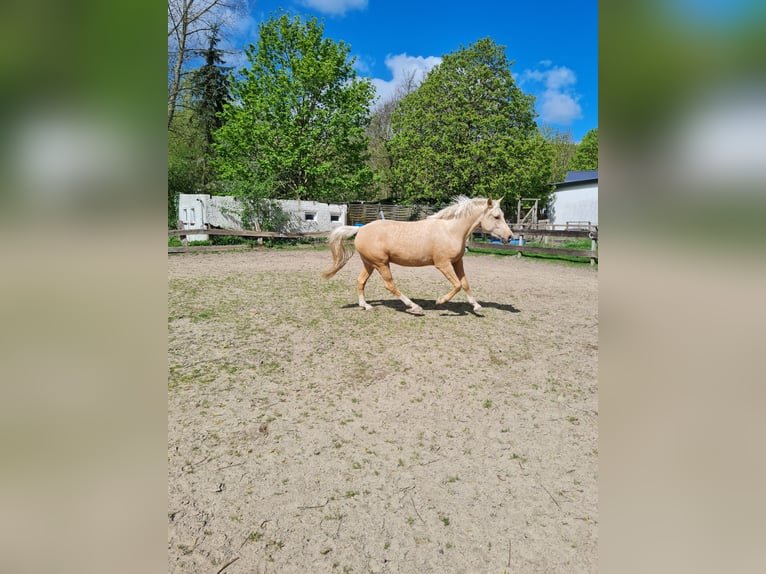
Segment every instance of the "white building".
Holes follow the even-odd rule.
[[[588,222],[593,225],[598,225],[598,170],[591,171],[568,171],[564,182],[557,183],[548,212],[549,223],[561,225],[574,222],[581,223]]]
[[[241,207],[237,199],[230,196],[213,196],[206,194],[179,194],[179,220],[185,229],[197,229],[214,228],[236,230],[243,230],[240,214]],[[277,200],[283,210],[292,217],[289,226],[291,232],[319,232],[330,231],[338,226],[347,224],[347,204],[329,204],[311,201],[287,200]],[[204,233],[187,236],[190,241],[207,240],[209,236]]]

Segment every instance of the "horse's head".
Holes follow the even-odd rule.
[[[480,224],[484,232],[489,233],[506,244],[513,238],[513,234],[510,228],[507,224],[505,220],[504,214],[500,207],[501,200],[496,200],[488,199]]]

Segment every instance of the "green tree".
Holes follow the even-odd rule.
[[[182,193],[186,194],[201,193],[200,184],[202,180],[202,159],[204,155],[204,137],[197,117],[190,102],[185,103],[175,112],[173,120],[168,130],[168,228],[176,229],[178,219],[178,195]],[[188,101],[190,92],[187,88],[184,93]]]
[[[200,55],[205,59],[205,63],[191,74],[192,93],[193,101],[192,105],[203,136],[203,145],[201,161],[201,186],[204,187],[210,180],[209,166],[213,151],[213,134],[224,124],[221,116],[225,104],[229,98],[229,87],[228,72],[231,68],[223,66],[223,51],[217,48],[219,37],[219,25],[213,25],[208,37],[208,47],[200,51]]]
[[[525,94],[515,85],[504,48],[487,38],[445,56],[439,66],[433,68],[418,88],[400,101],[392,117],[393,137],[389,143],[393,192],[398,200],[407,203],[446,203],[454,195],[504,197],[507,206],[520,197],[544,197],[549,191],[552,150],[540,133],[535,122],[534,97]]]
[[[581,142],[578,146],[575,154],[569,166],[570,170],[578,171],[583,170],[598,170],[598,128],[595,128],[586,133]]]
[[[373,183],[372,171],[366,163],[368,150],[365,129],[369,119],[369,107],[374,91],[371,82],[356,77],[348,45],[323,38],[323,26],[314,17],[305,21],[282,14],[261,24],[257,47],[251,44],[245,51],[251,67],[241,71],[241,76],[232,82],[232,102],[224,107],[224,124],[216,133],[216,165],[219,178],[225,180],[230,191],[244,199],[289,198],[336,202],[367,198]]]
[[[553,151],[551,173],[551,183],[564,181],[571,162],[575,154],[577,145],[574,142],[570,131],[560,131],[550,126],[543,126],[540,131],[551,146]]]
[[[416,75],[413,71],[405,76],[392,95],[386,99],[377,103],[367,127],[369,158],[368,163],[373,171],[378,193],[377,199],[387,199],[391,197],[391,160],[387,146],[392,136],[391,117],[401,99],[416,89]]]

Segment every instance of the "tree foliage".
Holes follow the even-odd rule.
[[[598,128],[594,128],[585,134],[581,142],[578,146],[575,154],[570,164],[569,169],[574,171],[587,170],[598,170]]]
[[[220,39],[218,35],[220,28],[216,25],[211,30],[208,37],[208,47],[200,53],[205,58],[205,63],[191,74],[191,78],[193,103],[192,108],[196,115],[203,138],[203,145],[201,163],[201,180],[200,184],[204,187],[210,179],[209,166],[213,151],[213,134],[224,124],[221,116],[225,104],[229,99],[229,85],[228,72],[231,68],[223,66],[223,53],[217,46]]]
[[[392,163],[391,172],[393,192],[398,200],[407,203],[445,203],[458,194],[504,198],[507,204],[520,197],[544,197],[549,191],[552,152],[551,147],[540,134],[535,122],[534,97],[523,93],[515,84],[504,49],[488,37],[445,56],[439,66],[433,68],[418,88],[400,101],[392,117],[393,136],[388,146]]]
[[[168,227],[175,230],[178,220],[178,195],[200,193],[200,187],[203,176],[204,138],[196,113],[192,111],[190,104],[176,111],[173,121],[168,133]],[[191,91],[186,90],[187,97]]]
[[[247,46],[246,53],[250,66],[232,81],[232,102],[224,107],[224,124],[216,133],[216,164],[219,178],[226,180],[230,191],[244,198],[288,198],[335,202],[366,198],[372,184],[372,172],[367,163],[367,140],[365,134],[373,88],[369,81],[357,78],[349,56],[350,46],[323,37],[323,25],[314,18],[305,20],[283,14],[266,20],[260,27],[258,44]]]
[[[550,126],[542,126],[541,132],[550,145],[552,149],[551,183],[560,182],[564,181],[577,147],[572,138],[571,132],[567,131],[560,131]]]
[[[368,162],[373,171],[378,192],[378,199],[386,199],[391,197],[391,160],[387,145],[393,136],[391,120],[394,111],[402,99],[417,88],[416,73],[414,70],[405,76],[392,95],[386,99],[377,103],[367,127],[369,158]]]

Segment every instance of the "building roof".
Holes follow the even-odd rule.
[[[559,189],[580,184],[591,183],[598,183],[598,170],[589,170],[585,171],[568,171],[564,181],[555,183],[556,188]]]
[[[568,171],[565,178],[565,183],[577,182],[581,181],[592,180],[598,180],[598,170],[588,170],[586,171]]]

